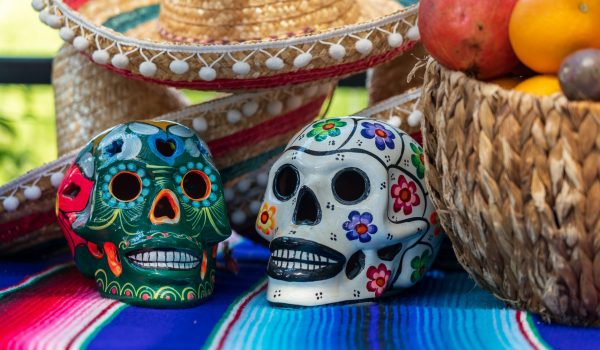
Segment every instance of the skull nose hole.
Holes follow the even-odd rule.
[[[156,148],[160,154],[161,154],[166,157],[170,157],[174,154],[176,149],[176,145],[174,141],[169,139],[170,140],[163,140],[160,139],[156,140]]]
[[[159,218],[164,217],[171,219],[174,219],[176,215],[175,211],[166,197],[162,197],[157,203],[155,207],[154,212],[155,217]]]
[[[321,210],[318,202],[313,192],[308,187],[303,187],[300,191],[298,196],[298,200],[295,211],[294,216],[294,223],[300,225],[316,225],[320,221],[321,217]]]
[[[152,208],[150,212],[150,218],[152,223],[157,224],[163,224],[167,223],[171,224],[178,223],[180,215],[179,210],[179,205],[177,200],[174,194],[169,190],[161,190],[158,195],[153,204]]]

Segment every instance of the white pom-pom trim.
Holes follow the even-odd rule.
[[[33,0],[31,3],[32,6],[34,10],[38,11],[38,12],[42,10],[46,7],[46,4],[44,0]]]
[[[232,67],[232,69],[235,74],[242,75],[247,75],[250,71],[251,68],[249,64],[245,62],[236,62]]]
[[[58,29],[62,27],[63,23],[63,21],[62,17],[58,16],[59,15],[47,14],[45,19],[45,23],[49,26],[54,29]]]
[[[60,35],[61,39],[67,42],[71,42],[74,38],[75,37],[75,33],[71,28],[67,27],[62,27],[59,32],[59,37]]]
[[[413,26],[408,30],[407,35],[408,38],[413,41],[417,41],[420,40],[420,34],[419,30],[417,26]]]
[[[4,208],[7,212],[11,212],[16,210],[17,209],[19,205],[19,201],[16,197],[12,196],[8,196],[10,197],[5,198],[2,203]]]
[[[409,116],[407,121],[408,121],[409,126],[414,127],[420,124],[421,121],[423,116],[422,112],[415,110]]]
[[[233,212],[231,216],[231,219],[233,223],[238,225],[242,224],[246,221],[247,217],[247,216],[244,212],[240,210],[237,210]]]
[[[303,53],[299,55],[294,59],[293,63],[294,67],[298,68],[302,68],[306,66],[311,62],[312,58],[312,54],[308,53]]]
[[[198,132],[203,132],[207,130],[208,126],[206,119],[203,117],[198,117],[193,119],[192,124],[193,129],[197,131]]]
[[[113,57],[111,61],[112,65],[118,68],[122,69],[126,68],[129,64],[129,58],[125,55],[120,53],[113,56]]]
[[[225,188],[223,192],[225,200],[229,202],[235,198],[235,193],[234,189],[230,188]]]
[[[97,63],[100,64],[106,64],[110,61],[110,57],[109,53],[105,50],[95,50],[92,55],[92,60]]]
[[[49,14],[50,13],[46,10],[44,10],[38,13],[40,14],[38,15],[39,19],[42,23],[47,24],[47,17]]]
[[[242,180],[238,182],[236,186],[237,190],[243,193],[249,190],[251,186],[251,182],[247,179],[242,179]]]
[[[391,33],[387,38],[389,46],[395,48],[400,47],[403,43],[404,39],[402,35],[399,33]]]
[[[260,173],[257,177],[257,184],[264,187],[265,186],[267,185],[269,177],[268,173],[264,172],[262,173]]]
[[[216,70],[210,67],[202,67],[199,71],[199,78],[205,81],[212,81],[216,79],[217,74]]]
[[[234,124],[240,121],[242,117],[241,111],[234,109],[228,111],[226,117],[228,122],[232,124]]]
[[[58,188],[60,185],[64,177],[64,174],[59,172],[55,173],[53,173],[50,178],[51,185],[56,188]]]
[[[281,101],[270,101],[267,106],[267,110],[270,115],[277,115],[281,113],[283,109],[283,105]]]
[[[355,43],[355,47],[358,52],[364,55],[368,54],[372,51],[373,47],[373,43],[370,40],[366,39],[360,39]]]
[[[400,117],[396,116],[391,116],[387,123],[396,128],[400,128],[400,127],[402,124],[402,120]]]
[[[253,214],[257,214],[260,209],[260,207],[261,203],[258,201],[252,201],[249,206],[250,212]]]
[[[169,69],[174,73],[179,75],[184,74],[189,70],[189,65],[186,61],[180,60],[174,60],[169,64]]]
[[[29,200],[36,200],[40,198],[42,194],[41,190],[38,186],[34,185],[25,188],[24,193],[25,198]]]
[[[315,96],[318,91],[318,87],[316,85],[312,85],[312,86],[306,88],[304,92],[304,95],[309,98]]]
[[[89,46],[89,41],[83,36],[78,36],[74,38],[73,42],[73,46],[74,46],[76,50],[81,51],[86,51]]]
[[[302,105],[302,101],[301,97],[294,95],[291,96],[287,98],[286,104],[288,109],[293,110],[298,108]]]
[[[255,114],[257,111],[259,107],[259,104],[255,101],[248,101],[250,102],[246,102],[242,107],[242,113],[245,115],[243,116],[249,117]]]
[[[341,60],[346,54],[346,50],[342,45],[338,44],[334,44],[329,47],[329,48],[328,52],[331,58],[335,59],[336,60]]]
[[[157,66],[153,62],[145,61],[140,64],[139,68],[140,74],[146,77],[150,77],[154,76],[157,70]]]
[[[278,57],[269,57],[271,58],[267,59],[265,63],[267,68],[273,70],[279,70],[283,69],[284,65],[284,63],[282,59]]]

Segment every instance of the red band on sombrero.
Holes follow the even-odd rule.
[[[270,88],[278,87],[293,84],[298,84],[342,76],[345,76],[364,71],[371,67],[390,60],[410,50],[416,45],[416,41],[409,41],[401,46],[378,56],[373,56],[357,61],[321,68],[317,68],[301,71],[250,79],[216,79],[212,81],[168,81],[150,78],[145,77],[127,70],[119,69],[111,65],[103,65],[106,69],[110,70],[129,78],[148,82],[165,84],[177,88],[204,90],[210,90],[212,89],[225,91],[242,89],[247,90]]]

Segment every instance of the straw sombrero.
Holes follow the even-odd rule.
[[[417,6],[403,8],[392,0],[222,0],[218,1],[196,0],[33,0],[33,7],[40,12],[40,19],[50,26],[60,30],[60,36],[96,63],[127,77],[160,83],[177,87],[210,90],[247,90],[280,86],[340,77],[365,70],[370,67],[389,60],[411,48],[420,39],[416,25]]]
[[[178,91],[168,87],[123,78],[93,64],[68,45],[59,50],[53,66],[53,80],[57,112],[58,159],[17,178],[0,188],[0,256],[20,254],[27,249],[28,254],[47,253],[57,247],[66,247],[55,219],[54,207],[56,192],[65,171],[83,145],[96,134],[116,124],[138,119],[172,120],[193,128],[207,143],[230,195],[228,199],[245,208],[247,217],[251,216],[249,209],[256,193],[239,191],[248,183],[260,182],[261,166],[280,153],[286,143],[298,129],[318,116],[323,103],[334,87],[335,83],[308,83],[285,88],[226,95],[191,107]],[[240,212],[231,211],[233,223],[240,222]]]

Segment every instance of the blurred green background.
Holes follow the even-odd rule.
[[[47,85],[0,85],[0,185],[32,169],[56,158],[56,149],[53,94],[51,86]],[[31,8],[29,0],[0,0],[0,56],[23,57],[52,57],[62,44],[57,31],[49,28],[40,22],[35,11]],[[348,115],[366,107],[367,101],[366,90],[361,88],[338,88],[335,94],[327,115],[332,116]],[[212,93],[188,93],[192,101],[197,102],[210,97]]]

